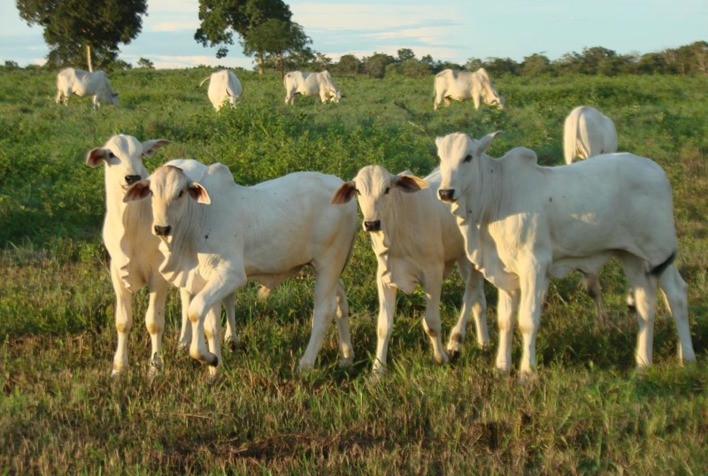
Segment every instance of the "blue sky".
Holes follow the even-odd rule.
[[[341,55],[351,53],[361,58],[376,51],[395,55],[399,48],[410,48],[420,57],[429,53],[434,59],[465,63],[469,58],[508,57],[518,61],[533,53],[542,53],[554,60],[566,53],[600,45],[622,54],[635,52],[644,53],[680,46],[708,38],[708,0],[407,0],[287,0],[293,13],[293,20],[302,25],[313,41],[313,48],[337,60]],[[215,49],[204,48],[192,39],[198,24],[198,0],[148,0],[148,16],[143,18],[143,32],[131,43],[121,47],[121,59],[133,64],[141,57],[149,58],[159,68],[191,67],[199,64],[252,67],[253,59],[244,57],[238,44],[233,46],[225,59],[216,60]],[[0,63],[10,59],[22,65],[43,63],[48,50],[39,27],[28,27],[19,17],[13,0],[0,0],[0,16],[3,26],[0,30]]]

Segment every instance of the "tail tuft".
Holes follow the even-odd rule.
[[[674,251],[665,261],[651,269],[648,274],[658,277],[663,273],[667,267],[671,265],[675,259],[676,255],[676,251]]]

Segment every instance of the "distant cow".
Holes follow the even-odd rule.
[[[226,101],[232,106],[231,107],[235,106],[243,91],[242,85],[234,72],[230,70],[221,70],[213,73],[199,84],[200,88],[205,82],[209,81],[208,96],[216,111],[219,111],[224,105]]]
[[[536,366],[535,343],[540,324],[541,311],[550,279],[563,277],[571,270],[578,269],[587,274],[596,274],[608,258],[617,257],[632,288],[639,325],[635,357],[638,368],[646,367],[652,364],[653,325],[658,283],[675,323],[679,338],[678,353],[680,361],[695,361],[688,320],[687,287],[673,262],[677,251],[677,240],[674,222],[671,187],[664,171],[653,161],[627,153],[597,156],[585,161],[558,167],[539,167],[535,152],[524,148],[513,149],[500,159],[493,159],[484,153],[497,133],[475,140],[460,132],[436,139],[441,165],[442,180],[439,191],[440,200],[453,202],[452,210],[464,235],[468,257],[487,279],[499,288],[499,345],[496,362],[497,369],[510,371],[514,312],[518,306],[518,325],[523,337],[520,371],[522,378],[534,373]]]
[[[434,109],[437,110],[438,105],[444,100],[446,105],[449,105],[451,99],[460,101],[472,99],[474,103],[475,109],[478,109],[481,101],[490,106],[495,105],[502,109],[505,103],[503,97],[500,96],[492,84],[485,69],[481,68],[474,72],[467,72],[448,69],[442,71],[435,76],[434,85],[435,92]]]
[[[341,98],[341,92],[335,87],[330,71],[325,71],[317,73],[295,71],[287,73],[284,78],[284,86],[286,91],[285,104],[294,104],[295,95],[300,94],[306,96],[315,95],[319,95],[322,103],[329,101],[338,102]]]
[[[55,100],[57,104],[62,103],[68,105],[69,97],[73,94],[82,97],[93,95],[93,107],[99,107],[102,103],[116,105],[118,104],[118,94],[113,90],[106,74],[102,71],[96,71],[92,73],[80,69],[70,68],[66,68],[57,74],[57,94]]]
[[[340,359],[345,366],[353,362],[346,298],[339,276],[350,256],[356,231],[356,205],[334,206],[329,203],[330,198],[343,182],[334,176],[310,172],[295,173],[250,187],[235,184],[229,168],[219,163],[209,166],[207,172],[199,182],[191,180],[181,169],[171,166],[160,167],[147,179],[136,182],[126,193],[125,200],[131,202],[152,196],[153,232],[161,241],[160,247],[165,258],[160,270],[167,280],[181,288],[185,288],[194,296],[189,308],[189,317],[193,329],[190,356],[211,366],[210,373],[215,373],[221,356],[218,345],[208,350],[205,345],[204,335],[218,335],[219,320],[211,322],[206,319],[207,312],[222,299],[245,285],[248,279],[254,279],[270,290],[306,265],[311,265],[315,271],[314,308],[311,338],[297,369],[306,370],[313,366],[330,322],[336,320],[339,333]]]
[[[423,325],[432,342],[435,361],[440,364],[446,363],[448,359],[441,342],[440,298],[443,281],[456,262],[465,283],[463,302],[458,322],[451,333],[447,349],[451,355],[458,353],[465,335],[469,313],[473,311],[479,345],[484,346],[489,341],[486,319],[486,302],[483,290],[483,277],[472,266],[466,257],[463,237],[448,206],[436,199],[436,191],[440,182],[438,170],[423,180],[407,174],[393,175],[382,166],[371,165],[362,168],[354,179],[344,184],[332,198],[332,204],[348,203],[356,193],[363,216],[363,227],[370,235],[373,250],[377,257],[378,267],[376,275],[379,300],[376,359],[372,368],[375,374],[383,373],[386,365],[388,344],[392,333],[397,289],[410,294],[418,283],[423,287],[426,297],[426,312]]]
[[[581,106],[572,110],[565,120],[564,129],[564,156],[566,164],[571,164],[576,157],[584,159],[597,155],[617,152],[617,134],[613,121],[595,108],[588,106]]]

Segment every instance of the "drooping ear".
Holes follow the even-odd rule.
[[[94,168],[100,165],[102,160],[107,160],[109,156],[110,150],[97,147],[92,149],[87,153],[86,160],[86,165],[90,167]]]
[[[429,187],[429,183],[424,180],[412,175],[396,175],[391,181],[393,185],[405,192],[410,193],[425,189]]]
[[[150,182],[148,179],[144,179],[135,183],[129,187],[123,199],[124,204],[125,203],[142,200],[151,195],[150,187]]]
[[[143,149],[143,156],[147,157],[151,157],[158,149],[166,145],[171,143],[171,141],[164,139],[158,139],[156,140],[152,140],[146,141],[142,143]]]
[[[351,200],[354,195],[356,191],[356,186],[354,181],[348,181],[341,186],[335,193],[331,200],[330,204],[343,204],[347,203]]]
[[[193,182],[188,185],[187,190],[191,198],[199,203],[208,205],[211,204],[210,196],[205,188],[200,184],[196,182]]]
[[[481,139],[477,141],[473,141],[473,153],[475,157],[478,157],[485,153],[488,148],[491,144],[494,138],[501,133],[501,131],[497,131],[487,135]]]

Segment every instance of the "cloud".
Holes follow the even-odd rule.
[[[162,32],[166,32],[181,31],[186,30],[195,31],[199,26],[199,22],[195,20],[195,21],[182,20],[180,21],[166,21],[150,25],[149,31]]]

